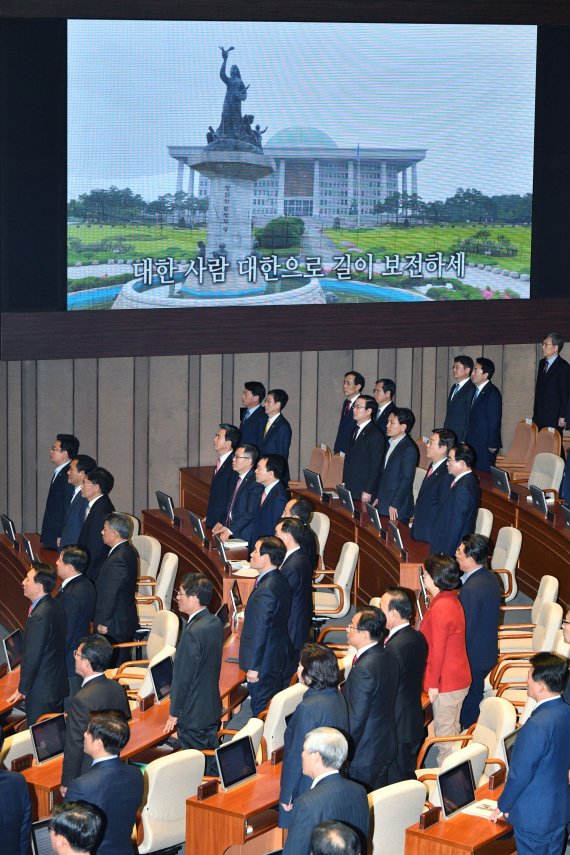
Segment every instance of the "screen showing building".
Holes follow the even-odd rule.
[[[536,27],[524,26],[221,22],[69,21],[68,30],[68,309],[188,308],[192,307],[528,298],[530,290]]]

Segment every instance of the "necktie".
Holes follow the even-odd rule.
[[[90,506],[89,504],[85,510],[84,521],[86,520],[89,514],[90,510]]]
[[[267,496],[266,492],[264,491],[261,495],[260,502],[260,506],[262,505],[265,500]]]
[[[348,414],[350,410],[351,404],[350,400],[346,399],[348,400],[345,403],[343,413],[343,417],[348,415]]]
[[[480,391],[479,387],[476,387],[472,400],[471,406],[473,406],[478,397],[480,393]]]
[[[432,467],[431,463],[427,471],[426,476],[428,478],[433,474],[434,470]]]
[[[352,661],[352,666],[353,668],[356,663],[358,658],[356,654],[355,654]]]
[[[459,388],[459,384],[457,382],[452,389],[450,400],[454,400],[453,399]]]
[[[246,410],[246,411],[243,418],[243,422],[244,422],[250,417],[251,413],[249,410]]]
[[[548,362],[546,362],[544,368],[544,373],[545,375],[548,371],[550,366],[550,363]]]
[[[270,422],[268,421],[265,427],[264,432],[264,437],[266,436],[270,428]]]
[[[238,478],[236,485],[229,504],[228,509],[226,521],[226,526],[229,526],[231,519],[231,513],[236,496],[240,486],[242,482],[242,478]]]
[[[221,466],[221,458],[218,458],[215,470],[216,474],[218,473]]]

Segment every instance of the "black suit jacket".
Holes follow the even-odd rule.
[[[539,429],[546,426],[557,428],[559,419],[566,417],[566,410],[570,397],[570,366],[565,360],[558,356],[551,365],[546,374],[544,372],[546,358],[540,359],[535,388],[533,419]]]
[[[118,757],[97,763],[83,775],[73,781],[66,794],[66,802],[82,800],[98,806],[105,814],[107,820],[103,839],[97,850],[97,855],[132,855],[133,851],[130,840],[137,811],[142,802],[144,779],[139,768],[122,762]]]
[[[472,398],[475,390],[474,384],[469,379],[461,388],[452,399],[454,384],[448,395],[447,408],[444,423],[445,428],[451,430],[455,433],[458,442],[465,442],[466,440]]]
[[[392,412],[396,409],[395,403],[391,401],[385,408],[381,414],[378,410],[377,415],[375,422],[377,428],[381,431],[385,438],[387,438],[386,431],[388,418]]]
[[[72,781],[89,770],[92,760],[83,750],[84,741],[83,736],[92,712],[103,710],[117,710],[123,713],[127,719],[131,719],[131,711],[124,687],[117,682],[101,674],[82,686],[72,698],[67,706],[66,732],[62,778],[62,785],[68,787]]]
[[[283,673],[292,659],[292,647],[288,634],[287,625],[291,607],[291,590],[287,581],[279,570],[274,569],[263,575],[250,595],[246,605],[245,614],[240,642],[239,659],[240,668],[245,671],[252,670],[258,671],[261,678],[268,674]]]
[[[228,525],[233,537],[249,541],[254,517],[258,509],[263,486],[256,482],[254,469],[251,469],[244,477],[235,496],[231,510],[231,518],[228,523],[227,518],[223,522]]]
[[[108,628],[108,635],[116,642],[131,641],[138,626],[138,619],[135,598],[138,569],[138,554],[128,541],[123,541],[116,546],[106,559],[100,569],[96,583],[96,605],[94,619],[94,628],[101,624]]]
[[[95,608],[96,594],[94,585],[83,573],[72,578],[60,589],[56,599],[62,605],[66,620],[66,633],[65,652],[66,666],[68,675],[75,675],[75,665],[74,652],[81,638],[90,634]]]
[[[280,571],[287,581],[291,590],[291,608],[287,626],[289,637],[292,643],[296,655],[300,654],[302,646],[308,641],[313,611],[312,594],[312,581],[313,571],[309,559],[300,548],[286,558],[281,566]]]
[[[85,512],[89,502],[78,492],[72,499],[67,508],[60,539],[60,549],[67,545],[78,543],[79,536],[85,519]]]
[[[447,495],[453,476],[448,472],[446,460],[444,460],[429,477],[424,477],[415,505],[413,523],[411,530],[412,537],[418,541],[430,541],[434,523],[442,496]]]
[[[279,481],[271,490],[262,504],[258,503],[252,523],[249,541],[249,552],[251,552],[255,546],[256,541],[262,536],[269,535],[274,536],[275,527],[282,514],[289,497],[288,493],[283,483]],[[261,502],[261,493],[258,501]]]
[[[288,460],[292,434],[292,430],[290,424],[282,414],[279,414],[267,432],[265,433],[266,418],[263,428],[261,443],[260,456],[261,457],[271,454],[277,454],[282,456],[287,463],[286,471],[283,477],[283,482],[288,483],[290,479]]]
[[[473,533],[480,501],[480,491],[478,479],[474,473],[470,472],[461,477],[454,488],[450,485],[449,490],[442,496],[432,530],[432,536],[430,540],[430,554],[441,552],[453,556],[462,538],[466,535]]]
[[[246,419],[242,419],[240,426],[240,444],[249,444],[254,445],[258,450],[261,446],[262,438],[266,420],[266,413],[261,405]]]
[[[414,508],[413,487],[415,472],[419,459],[419,451],[415,442],[409,435],[405,435],[392,452],[387,462],[383,464],[380,470],[380,479],[376,495],[378,499],[378,512],[383,515],[388,515],[390,505],[398,509],[398,519],[407,520],[412,516]],[[385,458],[388,451],[389,446],[386,442]]]
[[[498,580],[493,572],[480,567],[464,583],[458,595],[465,613],[465,631],[467,654],[472,672],[488,672],[497,664],[498,652],[498,631],[501,599]]]
[[[53,711],[48,705],[62,703],[68,692],[68,681],[65,664],[65,650],[66,628],[64,611],[60,603],[49,595],[45,595],[35,606],[24,627],[23,638],[23,653],[18,690],[26,696],[26,712],[29,725],[35,723],[40,715]]]
[[[410,744],[419,743],[424,737],[424,717],[421,698],[423,679],[428,649],[427,643],[423,635],[408,625],[396,632],[387,642],[385,650],[397,660],[399,671],[399,680],[395,706],[395,715],[397,742]]]
[[[67,509],[74,493],[74,488],[68,481],[68,474],[70,463],[67,463],[60,471],[50,485],[43,518],[40,539],[45,548],[57,549],[57,539],[61,534]]]
[[[349,772],[350,777],[375,790],[377,779],[396,755],[395,705],[398,689],[399,670],[396,658],[388,653],[380,643],[362,653],[352,668],[345,683],[344,696],[348,706],[351,746]]]
[[[498,450],[502,447],[501,431],[502,411],[502,397],[497,387],[489,381],[482,389],[478,396],[472,402],[466,441],[474,448],[477,456],[475,467],[483,471],[490,471],[490,466],[495,464]],[[490,452],[489,448],[495,448],[496,452]]]
[[[318,562],[318,551],[319,547],[317,537],[314,531],[310,527],[309,525],[306,525],[301,544],[300,545],[302,550],[307,556],[314,573],[316,571]]]
[[[31,804],[27,784],[23,775],[0,769],[0,846],[2,851],[10,855],[28,855],[30,842],[31,812]]]
[[[343,778],[340,774],[336,773],[326,777],[317,783],[315,787],[302,794],[295,802],[288,836],[282,855],[311,855],[311,838],[314,827],[324,820],[335,820],[345,823],[358,832],[361,841],[362,851],[366,852],[366,845],[369,829],[369,812],[367,796],[363,786]]]
[[[170,701],[170,713],[189,729],[204,729],[214,726],[219,722],[222,708],[219,691],[219,682],[224,636],[224,630],[220,619],[205,609],[193,617],[191,621],[183,628],[174,662],[173,682]]]
[[[225,523],[228,505],[232,496],[238,476],[232,467],[232,463],[234,455],[232,452],[223,463],[217,473],[214,468],[210,490],[206,518],[206,525],[211,528],[217,523]]]
[[[345,457],[344,470],[344,482],[354,499],[360,500],[363,492],[373,495],[380,476],[380,471],[386,447],[386,441],[382,433],[376,426],[374,422],[370,422],[362,430],[357,438],[351,437],[350,445]]]
[[[108,495],[104,494],[95,502],[82,526],[77,544],[87,549],[90,558],[87,573],[88,577],[95,583],[101,566],[108,554],[109,548],[103,542],[101,533],[106,516],[116,510]]]
[[[351,403],[347,413],[344,412],[347,399],[342,404],[341,414],[334,446],[334,454],[341,452],[346,453],[348,450],[355,422],[353,408],[356,399]]]

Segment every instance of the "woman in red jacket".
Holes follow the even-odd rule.
[[[428,654],[424,679],[424,691],[428,693],[432,705],[435,736],[455,735],[460,732],[459,718],[462,704],[471,683],[471,674],[466,652],[464,611],[456,593],[460,586],[461,574],[456,559],[440,553],[430,556],[425,562],[423,576],[426,589],[432,600],[422,621],[420,628],[428,643]],[[452,750],[452,743],[439,743],[438,766]]]

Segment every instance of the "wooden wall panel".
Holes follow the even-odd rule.
[[[299,468],[299,451],[301,427],[300,418],[301,390],[301,352],[286,352],[284,353],[273,353],[269,355],[269,383],[268,388],[281,388],[288,392],[289,398],[284,415],[290,423],[292,428],[292,438],[289,457],[290,472],[296,474],[291,476],[296,479]]]
[[[22,510],[23,518],[30,519],[38,519],[38,525],[42,522],[38,517],[38,506],[36,460],[38,459],[38,453],[45,458],[50,456],[48,451],[47,456],[44,448],[38,450],[37,427],[37,388],[36,384],[37,364],[33,361],[24,361],[22,365]]]
[[[200,414],[200,431],[199,438],[200,460],[205,464],[215,463],[217,456],[213,448],[213,440],[219,424],[222,419],[222,356],[205,356],[201,357],[199,410]],[[180,407],[184,406],[185,402],[181,400]]]
[[[98,390],[98,359],[75,359],[74,363],[73,382],[74,393],[73,398],[73,417],[74,433],[81,440],[80,452],[88,455],[97,460],[99,455],[97,419],[94,415],[99,411]]]
[[[353,351],[321,351],[318,355],[317,384],[318,393],[317,402],[317,432],[316,441],[333,447],[342,405],[344,400],[343,389],[344,374],[351,369],[361,372],[359,364],[353,364]]]
[[[155,506],[154,493],[158,488],[177,498],[179,491],[179,467],[187,465],[188,453],[187,441],[188,433],[188,357],[159,357],[150,359],[149,392],[148,452],[149,456],[148,475],[148,488],[150,505]]]
[[[111,496],[115,509],[129,511],[133,506],[134,468],[134,358],[118,359],[99,359],[98,384],[98,395],[99,403],[97,423],[98,427],[98,464],[109,470],[115,478],[115,484]]]

